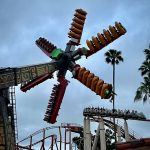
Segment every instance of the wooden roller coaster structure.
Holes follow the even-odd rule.
[[[71,150],[73,149],[73,143],[75,143],[75,147],[77,147],[83,149],[84,145],[83,139],[84,137],[84,129],[81,125],[73,123],[62,123],[61,126],[52,126],[41,129],[35,132],[23,139],[18,142],[17,141],[16,148],[18,150],[24,150],[40,149],[44,148],[43,149],[47,150],[51,149],[51,150],[55,149],[60,150],[64,149],[65,150],[68,148]],[[104,122],[105,126],[113,131],[114,131],[114,125],[113,120],[111,120],[107,118],[108,119],[104,119]],[[130,131],[129,135],[132,140],[143,138],[142,137],[138,135],[135,131],[131,130]],[[124,128],[123,128],[121,123],[117,123],[116,126],[120,126],[121,128],[121,136],[124,140],[125,136],[125,133]],[[90,120],[93,122],[99,122],[99,118],[95,116],[96,117],[90,117]],[[94,141],[95,134],[90,134],[92,135]],[[74,133],[78,133],[79,134],[78,138],[76,134],[72,134]],[[67,137],[67,132],[69,133]]]
[[[78,133],[83,135],[83,128],[81,125],[73,123],[62,123],[61,126],[52,126],[41,129],[35,132],[27,137],[23,139],[18,142],[17,141],[16,148],[18,150],[26,150],[24,149],[30,150],[34,149],[38,147],[38,149],[53,150],[53,149],[62,150],[62,149],[66,150],[68,146],[70,150],[71,150],[73,145],[72,140],[72,133]],[[54,132],[55,134],[51,134]],[[59,134],[56,134],[57,132]],[[66,133],[68,132],[69,134]],[[56,131],[57,130],[59,131]]]

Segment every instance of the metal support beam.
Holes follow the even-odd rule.
[[[60,150],[61,150],[62,146],[62,136],[61,131],[61,127],[59,127],[59,133],[60,139],[60,143],[59,147],[60,145]]]
[[[91,150],[91,136],[90,125],[90,121],[89,117],[86,118],[85,116],[84,121],[84,150]]]
[[[96,133],[94,140],[93,147],[92,145],[92,150],[96,150],[98,141],[100,134],[100,125],[99,123]]]
[[[126,141],[130,141],[129,133],[128,129],[128,125],[126,120],[124,120],[124,126],[125,138]]]
[[[106,150],[106,145],[105,132],[104,123],[103,118],[100,118],[100,123],[99,121],[100,125],[100,140],[101,150]]]
[[[51,140],[51,150],[53,150],[54,142],[54,135],[52,135]]]
[[[69,150],[72,150],[71,137],[71,129],[69,127]]]
[[[67,143],[66,138],[67,134],[66,136],[67,132],[65,127],[65,139],[64,146],[64,150],[66,150],[66,145]]]
[[[119,143],[121,143],[121,128],[118,124],[117,126],[117,138],[118,136],[117,141]]]
[[[84,117],[84,126],[83,130],[84,134],[84,150],[86,150],[87,145],[86,144],[86,139],[87,141],[86,136],[86,117]]]
[[[32,135],[30,138],[30,144],[29,149],[33,148],[32,147]]]

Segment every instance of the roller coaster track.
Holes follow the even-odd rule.
[[[61,127],[59,126],[50,126],[52,127],[47,127],[39,130],[33,133],[27,137],[23,139],[18,142],[17,141],[16,148],[17,150],[28,149],[33,150],[31,149],[35,149],[34,146],[38,145],[38,147],[40,143],[40,149],[44,149],[45,150],[45,142],[48,141],[50,142],[48,142],[49,144],[49,148],[47,149],[50,149],[55,145],[57,149],[58,150],[57,141],[57,136],[55,134],[47,135],[46,136],[46,131],[53,129],[58,129]],[[23,146],[25,144],[23,143],[28,143],[27,145]],[[37,139],[36,141],[34,140],[33,142],[33,139]],[[40,139],[39,136],[40,136],[42,135],[42,136]]]
[[[30,148],[40,143],[43,143],[41,145],[41,149],[44,148],[45,149],[44,141],[47,139],[51,138],[51,143],[49,147],[49,149],[53,147],[55,142],[56,146],[57,150],[58,150],[57,140],[57,136],[54,134],[52,135],[47,136],[41,140],[39,140],[33,143],[26,146],[21,146],[18,144],[16,145],[18,146],[16,146],[18,150],[20,149],[18,148],[23,149],[28,149],[32,150],[32,148]]]
[[[60,126],[53,126],[49,127],[43,128],[31,134],[27,137],[23,139],[16,143],[18,144],[24,142],[26,140],[30,139],[30,138],[35,136],[39,134],[44,132],[45,131],[52,129],[60,128]]]
[[[123,110],[117,109],[119,110],[114,110],[114,111],[109,109],[96,107],[95,108],[93,107],[88,107],[83,110],[83,114],[84,116],[95,117],[93,116],[107,117],[118,118],[128,120],[135,120],[142,121],[146,121],[150,122],[150,121],[148,118],[147,120],[145,116],[142,112],[138,113],[137,111],[133,110],[132,111],[128,110]]]
[[[91,121],[99,122],[99,119],[102,117],[106,117],[106,118],[108,117],[113,118],[113,117],[127,120],[128,119],[142,121],[150,121],[150,120],[146,119],[146,118],[143,113],[138,113],[137,111],[131,110],[133,111],[126,110],[122,111],[124,110],[117,110],[113,111],[108,109],[96,107],[97,108],[92,107],[88,107],[83,110],[83,115],[89,117]],[[139,134],[136,134],[136,132],[130,129],[129,128],[129,133],[130,139],[139,139],[142,137],[137,135]],[[107,119],[104,119],[104,123],[105,125],[113,130],[114,130],[114,123],[111,121]],[[120,123],[117,123],[116,126],[120,126],[121,128],[121,135],[124,139],[125,137],[125,132]]]
[[[134,131],[130,129],[129,128],[129,133],[130,139],[140,139],[141,137],[142,136],[138,136],[138,134]],[[110,121],[106,119],[104,119],[105,125],[113,130],[114,130],[114,126],[113,122]],[[116,124],[116,126],[120,126],[121,128],[121,135],[124,139],[125,137],[125,133],[124,129],[123,129],[121,124]]]
[[[70,144],[64,140],[64,141],[62,140],[61,129],[64,129],[66,133],[68,131],[79,133],[78,132],[77,130],[79,129],[81,135],[82,134],[83,136],[83,127],[79,126],[70,126],[72,125],[70,123],[68,127],[66,123],[66,127],[65,125],[63,126],[64,125],[58,126],[53,126],[44,128],[37,131],[33,133],[27,137],[23,139],[18,142],[17,141],[16,148],[17,150],[21,150],[30,149],[30,150],[35,149],[36,144],[37,145],[41,148],[40,150],[43,148],[44,150],[48,147],[49,147],[48,150],[51,148],[51,149],[55,146],[57,150],[58,150],[58,146],[57,144],[59,141],[59,150],[61,150],[62,145],[61,144],[62,142],[66,148],[65,144]],[[58,129],[59,131],[59,135],[53,134],[49,135],[49,130],[53,130],[54,129]],[[49,143],[49,146],[44,143]],[[65,138],[66,140],[66,137]]]

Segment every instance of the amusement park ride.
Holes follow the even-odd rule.
[[[89,49],[84,47],[75,49],[75,46],[79,46],[86,17],[87,13],[81,9],[77,9],[74,15],[73,21],[71,24],[70,33],[69,31],[68,35],[70,39],[66,46],[65,50],[58,48],[44,38],[39,38],[36,42],[37,46],[49,57],[53,60],[44,64],[39,64],[30,66],[11,68],[4,68],[0,69],[0,90],[7,88],[11,86],[16,86],[21,83],[21,90],[24,92],[43,82],[48,79],[52,79],[54,71],[58,71],[57,76],[57,80],[59,83],[53,87],[51,96],[49,101],[44,119],[46,121],[49,123],[55,123],[57,118],[58,114],[66,88],[68,84],[68,81],[65,76],[68,70],[72,73],[73,77],[89,88],[103,99],[109,99],[113,93],[111,84],[106,83],[101,79],[97,76],[96,76],[84,67],[80,67],[80,65],[76,64],[76,60],[80,59],[82,55],[87,58],[103,48],[104,47],[126,33],[126,29],[119,22],[115,22],[115,26],[109,26],[109,30],[103,30],[103,34],[97,33],[97,37],[92,37],[92,40],[86,40],[87,45]]]

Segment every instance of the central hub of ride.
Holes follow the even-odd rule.
[[[51,54],[50,57],[50,58],[54,59],[59,60],[63,53],[64,52],[60,49],[54,49]]]
[[[64,52],[62,49],[58,48],[54,49],[51,53],[50,58],[58,62],[58,70],[59,70],[57,75],[58,77],[61,76],[65,76],[66,73],[69,68],[69,65],[72,60],[74,63],[74,60],[72,56],[72,53],[71,48],[68,44]]]

